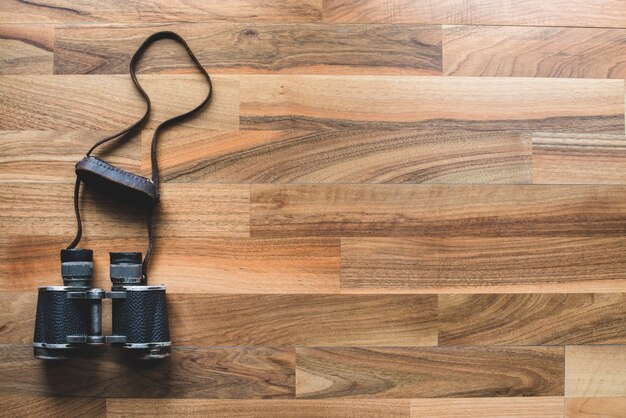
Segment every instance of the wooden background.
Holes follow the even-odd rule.
[[[90,416],[159,415],[310,417],[626,417],[626,146],[624,105],[626,70],[626,0],[320,0],[136,1],[0,0],[0,415]],[[109,347],[66,363],[49,364],[33,359],[31,346],[37,286],[60,284],[58,252],[74,235],[72,200],[73,165],[97,139],[138,119],[144,106],[126,74],[129,58],[146,35],[165,28],[182,34],[215,80],[215,96],[210,108],[193,120],[164,134],[159,145],[163,190],[151,282],[167,284],[174,350],[170,360],[150,365],[129,362]],[[139,76],[154,101],[153,115],[144,136],[104,151],[112,163],[147,175],[149,130],[168,116],[187,110],[202,97],[206,88],[179,47],[164,40],[145,54]],[[102,201],[87,192],[82,200],[86,231],[84,245],[96,251],[96,285],[109,287],[107,251],[144,250],[146,242],[142,215]]]

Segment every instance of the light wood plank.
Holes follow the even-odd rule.
[[[123,350],[106,347],[101,350],[93,350],[69,361],[55,362],[44,362],[34,358],[31,346],[1,345],[0,350],[0,390],[3,395],[58,396],[111,398],[116,397],[144,398],[267,399],[288,399],[294,397],[294,349],[261,347],[230,347],[194,348],[174,347],[170,358],[165,361],[149,363],[130,361]]]
[[[570,345],[593,344],[626,344],[626,293],[619,294],[532,294],[526,295],[512,294],[490,295],[439,295],[438,313],[439,323],[439,345],[456,345],[463,346],[480,345]]]
[[[483,236],[511,237],[516,236],[622,236],[626,230],[626,188],[622,186],[567,186],[463,185],[251,185],[251,232],[253,236],[266,237],[290,236]]]
[[[566,400],[567,412],[567,418],[622,418],[626,417],[626,397],[599,398],[591,397],[589,398],[571,398]]]
[[[156,242],[155,254],[150,267],[150,283],[166,284],[169,293],[231,293],[246,294],[269,293],[337,293],[339,289],[340,248],[338,239],[329,238],[258,239],[236,238],[159,238]],[[34,290],[37,286],[52,285],[61,281],[59,251],[67,246],[71,238],[29,237],[17,237],[0,238],[0,290]],[[147,239],[104,238],[81,241],[81,247],[94,249],[94,287],[110,288],[109,269],[109,251],[145,251]]]
[[[186,0],[182,2],[173,2],[166,0],[118,0],[108,1],[105,8],[102,3],[96,0],[76,2],[69,0],[45,0],[34,3],[17,0],[1,0],[0,23],[79,23],[102,22],[124,23],[172,21],[173,22],[230,21],[308,22],[321,20],[321,0],[275,0],[271,2],[255,0],[233,0],[214,2],[207,2],[203,0]]]
[[[21,25],[0,25],[0,50],[2,50],[2,60],[0,60],[0,75],[9,74],[52,74],[53,68],[54,28],[49,26]]]
[[[106,402],[104,399],[90,398],[74,398],[70,397],[64,398],[39,397],[24,395],[9,395],[3,394],[0,400],[0,406],[3,416],[18,417],[32,417],[36,416],[57,417],[69,417],[102,418],[106,416]]]
[[[626,292],[626,282],[624,278],[626,243],[622,237],[612,238],[572,237],[568,238],[534,237],[490,238],[485,237],[399,238],[342,238],[341,292],[356,293],[383,292],[388,293],[490,293],[511,292],[520,293],[543,292]]]
[[[518,184],[531,182],[530,137],[513,132],[484,133],[467,131],[423,130],[372,131],[349,130],[327,131],[246,131],[224,132],[182,129],[170,132],[159,145],[159,163],[162,179],[169,182],[220,183],[487,183]],[[146,132],[142,141],[143,161],[149,162],[151,132]],[[147,175],[150,169],[147,163],[142,171]]]
[[[548,2],[540,0],[520,0],[516,1],[500,0],[483,0],[479,1],[455,0],[324,0],[323,17],[325,21],[339,22],[380,23],[385,22],[402,23],[497,25],[577,26],[596,27],[626,27],[626,11],[623,0],[598,0],[591,2],[583,0],[552,0]]]
[[[563,348],[550,347],[498,348],[488,347],[476,348],[310,348],[297,348],[296,393],[298,398],[380,398],[465,397],[528,396],[563,396],[563,375],[564,357]]]
[[[444,74],[458,76],[509,77],[556,77],[626,79],[626,29],[564,28],[531,27],[509,26],[449,26],[444,28]]]
[[[70,75],[56,76],[0,76],[0,100],[4,104],[0,109],[0,129],[9,130],[121,130],[140,118],[144,113],[145,105],[128,76],[116,75],[82,76]],[[188,111],[203,100],[207,91],[206,81],[200,75],[143,75],[138,78],[152,100],[152,115],[146,127],[154,127],[159,123],[171,117]],[[214,84],[214,95],[210,104],[195,117],[185,122],[184,126],[212,129],[238,129],[239,87],[236,76],[213,76]]]
[[[270,417],[275,418],[376,418],[409,418],[409,400],[403,400],[245,400],[193,400],[153,399],[108,399],[107,404],[107,416],[112,418],[117,417],[126,417],[130,415],[140,417],[178,417],[182,415],[189,417],[225,417],[248,418]]]
[[[417,399],[411,401],[411,418],[427,417],[448,418],[564,418],[563,409],[564,399],[560,397],[510,398],[477,398],[473,399],[461,398],[437,399]]]
[[[174,30],[185,38],[208,73],[227,73],[376,74],[441,75],[441,26],[354,25],[316,24],[253,24],[188,24],[137,26],[98,26],[61,28],[56,31],[55,56],[55,74],[125,74],[133,52],[148,35],[159,30]],[[172,41],[163,41],[143,55],[139,69],[145,73],[178,73],[191,71],[194,67],[183,48]]]
[[[626,184],[626,135],[615,135],[557,134],[543,133],[541,134],[534,134],[532,140],[533,182],[539,184]]]
[[[177,185],[173,187],[165,183],[161,188],[161,202],[157,208],[158,226],[155,230],[156,236],[185,238],[200,237],[249,237],[249,188],[244,185]],[[0,229],[5,237],[30,235],[39,236],[73,237],[75,233],[76,223],[73,211],[73,184],[59,184],[4,183],[0,189]],[[146,236],[145,217],[143,211],[106,198],[84,187],[80,203],[85,238],[137,238]]]
[[[222,296],[203,294],[185,294],[171,293],[168,288],[168,313],[172,342],[179,346],[291,346],[295,345],[334,346],[364,345],[369,346],[437,346],[437,297],[404,295],[386,296],[312,295],[244,295]],[[37,292],[1,292],[0,297],[0,344],[27,344],[32,342]],[[105,305],[103,322],[110,324],[110,308]]]
[[[241,92],[240,121],[242,129],[332,129],[347,128],[380,129],[431,127],[446,129],[468,129],[478,131],[502,130],[624,133],[624,80],[544,79],[451,77],[345,76],[261,75],[241,75]]]
[[[0,131],[0,182],[26,182],[39,183],[43,182],[74,183],[76,176],[74,170],[75,163],[83,158],[86,151],[96,142],[106,136],[110,132],[98,131],[73,131],[69,132],[47,131],[25,131]],[[139,174],[140,168],[141,150],[140,139],[129,140],[103,145],[99,155],[115,166]]]
[[[565,369],[566,397],[626,397],[626,345],[618,346],[566,346],[566,365]]]

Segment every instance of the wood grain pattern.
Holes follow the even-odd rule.
[[[294,398],[294,353],[292,349],[263,347],[227,348],[223,347],[205,348],[174,348],[170,359],[155,363],[130,361],[121,351],[109,347],[102,350],[94,350],[68,362],[47,363],[33,358],[31,346],[1,345],[0,350],[0,389],[3,394],[38,396],[107,397],[174,398],[224,398],[229,399]]]
[[[626,230],[626,188],[621,186],[568,186],[476,185],[251,185],[251,235],[260,237],[295,236],[471,236],[621,236]]]
[[[247,75],[241,77],[240,125],[242,129],[326,129],[353,128],[376,129],[435,127],[450,129],[467,129],[480,131],[509,130],[624,133],[624,80],[614,80],[481,78],[443,77],[349,76]]]
[[[111,27],[107,26],[73,27],[57,29],[55,37],[55,74],[125,74],[131,53],[150,33],[164,29],[176,31],[188,41],[196,56],[209,73],[273,73],[378,74],[441,75],[441,26],[421,26],[401,27],[392,25],[266,24],[208,24]],[[159,43],[142,57],[141,71],[145,73],[187,72],[194,67],[183,49],[172,41]]]
[[[470,26],[450,26],[444,28],[444,57],[443,70],[446,75],[463,76],[514,77],[561,77],[619,79],[626,78],[626,60],[623,58],[626,52],[626,30],[619,29],[570,28],[526,27],[496,26],[492,27]]]
[[[566,392],[566,397],[626,397],[626,345],[616,346],[566,346],[566,366],[565,370]]]
[[[477,183],[520,184],[531,182],[530,137],[513,132],[483,132],[431,130],[363,131],[358,130],[318,131],[239,131],[219,132],[193,129],[168,133],[159,146],[159,166],[163,181],[182,183]],[[143,161],[149,161],[151,131],[145,133],[142,143]],[[149,173],[150,168],[146,165],[143,169],[144,176]]]
[[[479,346],[486,345],[569,345],[596,344],[626,344],[626,293],[616,294],[544,294],[523,295],[517,294],[485,295],[440,295],[438,304],[439,332],[439,345]]]
[[[314,348],[297,348],[296,393],[299,398],[331,398],[336,397],[361,398],[482,397],[515,396],[563,396],[563,348],[550,347],[498,348],[490,347],[474,348]]]
[[[21,395],[3,395],[0,399],[1,416],[22,417],[44,416],[51,417],[69,417],[102,418],[106,416],[106,400],[94,398],[61,398],[41,397]]]
[[[161,238],[157,240],[150,271],[151,281],[166,284],[169,293],[235,293],[244,294],[267,293],[337,293],[339,289],[340,248],[338,239],[330,238],[262,239],[226,238]],[[69,236],[60,238],[16,236],[0,239],[0,291],[33,290],[38,286],[49,285],[60,279],[59,250],[68,246]],[[108,252],[113,251],[144,251],[147,244],[145,238],[138,239],[112,238],[116,234],[111,234],[111,238],[81,240],[81,247],[94,249],[94,286],[105,288],[110,286]]]
[[[524,293],[535,292],[626,292],[626,282],[623,275],[626,246],[623,238],[603,238],[581,237],[560,238],[548,237],[526,237],[494,238],[480,237],[386,238],[355,238],[342,238],[341,285],[342,292],[359,293],[379,292],[392,293],[468,293],[485,292],[489,293],[510,292]]]
[[[461,24],[486,25],[504,25],[579,26],[602,27],[626,27],[626,9],[622,0],[597,0],[593,2],[582,0],[552,0],[548,2],[540,0],[522,0],[513,2],[506,0],[489,0],[477,1],[455,0],[324,0],[323,21],[342,22],[377,23],[387,22],[398,23]]]
[[[626,417],[626,398],[622,397],[613,397],[609,398],[595,397],[587,398],[571,398],[566,400],[567,418],[622,418]]]
[[[105,8],[100,2],[93,0],[77,2],[69,0],[46,0],[34,2],[15,0],[1,0],[0,23],[77,23],[100,22],[126,23],[147,22],[249,21],[275,21],[308,22],[321,20],[321,0],[277,0],[270,2],[255,0],[232,0],[216,2],[208,2],[201,0],[189,0],[174,2],[166,0],[118,0],[108,1]]]
[[[0,109],[0,130],[120,130],[135,122],[144,113],[145,105],[128,76],[114,75],[104,75],[89,77],[68,75],[64,76],[0,76],[0,100],[4,104]],[[154,127],[159,123],[175,115],[186,112],[198,104],[206,95],[206,81],[198,75],[143,75],[138,78],[152,100],[152,116],[146,127]],[[184,125],[193,127],[213,129],[238,129],[239,86],[235,76],[217,76],[213,78],[215,85],[215,93],[210,106],[188,121]]]
[[[163,184],[161,188],[162,204],[157,208],[158,226],[155,230],[156,236],[188,238],[199,237],[249,237],[249,190],[247,185],[190,185],[172,187]],[[4,183],[0,191],[0,228],[5,236],[43,236],[72,237],[75,233],[76,223],[73,211],[73,184],[60,184]],[[136,208],[127,207],[84,188],[80,204],[85,238],[141,238],[146,236],[145,215],[142,211]]]
[[[0,131],[0,182],[28,182],[39,183],[43,182],[74,183],[75,179],[74,164],[84,157],[85,152],[97,141],[106,136],[110,132],[96,131],[73,131],[69,132],[47,131]],[[117,143],[103,145],[100,156],[116,166],[137,173],[140,169],[141,152],[140,142],[137,138]]]
[[[434,399],[419,399],[411,401],[411,418],[431,417],[446,418],[563,418],[563,409],[564,399],[560,397],[528,397],[524,398],[476,398],[472,399],[462,398]]]
[[[225,417],[248,418],[270,417],[275,418],[376,418],[409,418],[409,400],[345,400],[341,399],[323,400],[196,400],[152,399],[109,399],[107,403],[107,416],[112,418],[132,416],[143,417],[176,417],[182,414],[188,417]]]
[[[168,311],[172,342],[179,346],[288,346],[301,345],[324,346],[343,346],[359,344],[369,346],[437,346],[437,296],[392,296],[308,295],[244,295],[220,296],[204,294],[186,294],[170,293],[168,288]],[[28,344],[32,342],[37,292],[1,292],[0,297],[0,344]],[[110,323],[110,308],[105,302],[104,315]]]
[[[626,184],[626,135],[611,135],[559,134],[539,133],[532,136],[533,183],[541,184]]]
[[[0,25],[0,50],[2,50],[2,60],[0,60],[0,75],[9,74],[52,74],[53,70],[54,28],[50,27],[42,27],[31,25]]]

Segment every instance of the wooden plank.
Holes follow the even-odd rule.
[[[0,100],[4,104],[0,109],[0,130],[121,130],[137,120],[144,114],[145,105],[128,76],[114,75],[82,76],[68,75],[56,76],[0,76]],[[152,128],[166,119],[189,110],[198,104],[207,94],[206,80],[195,75],[143,75],[138,78],[152,99],[152,116],[146,126]],[[214,76],[214,95],[209,106],[192,119],[184,122],[184,126],[213,129],[238,129],[239,86],[235,76]]]
[[[551,134],[547,133],[539,133],[532,136],[533,183],[541,184],[626,184],[626,136],[622,135]]]
[[[149,34],[163,29],[174,30],[187,40],[198,59],[209,73],[284,73],[441,75],[441,26],[352,25],[320,24],[228,24],[187,24],[165,25],[64,27],[57,30],[55,37],[55,74],[126,74],[132,53]],[[140,68],[143,73],[176,73],[193,71],[194,67],[183,48],[172,41],[166,41],[148,51],[142,58]]]
[[[321,0],[277,0],[270,2],[255,0],[232,0],[220,2],[207,2],[203,0],[187,0],[173,3],[167,0],[132,0],[108,2],[105,8],[99,1],[84,1],[79,3],[69,0],[45,0],[34,3],[17,0],[1,0],[0,23],[81,23],[102,22],[125,23],[148,22],[248,21],[253,22],[263,21],[276,22],[308,22],[321,20]]]
[[[157,210],[158,226],[155,230],[156,236],[185,238],[226,236],[235,237],[249,237],[249,188],[244,185],[172,185],[164,184],[160,189],[162,198]],[[71,237],[75,235],[76,224],[73,208],[73,185],[61,184],[4,183],[0,189],[0,229],[5,237],[30,235],[39,236]],[[128,207],[85,188],[81,196],[80,206],[85,238],[134,238],[146,236],[145,215],[141,209]]]
[[[494,347],[470,348],[310,348],[301,347],[296,350],[296,393],[298,398],[381,398],[466,397],[531,396],[563,396],[564,348],[554,347],[495,348]]]
[[[505,77],[559,77],[617,79],[626,79],[626,61],[622,58],[626,53],[626,29],[566,28],[503,26],[449,26],[444,28],[444,62],[443,67],[445,75],[462,76]]]
[[[31,346],[2,345],[0,349],[0,390],[3,395],[94,397],[167,398],[249,399],[274,398],[294,398],[294,349],[259,347],[229,347],[195,348],[174,347],[170,358],[166,361],[149,363],[130,361],[123,350],[108,347],[101,350],[93,350],[69,361],[61,362],[45,362],[34,358]]]
[[[626,188],[621,186],[448,185],[251,185],[251,232],[253,236],[266,237],[289,236],[490,236],[508,237],[517,236],[621,236],[626,230]]]
[[[626,409],[626,397],[606,397],[602,398],[592,397],[587,398],[571,398],[566,400],[566,406],[567,418],[624,418]]]
[[[618,294],[530,294],[526,295],[514,294],[488,295],[439,295],[438,313],[439,323],[439,345],[545,345],[618,344],[626,344],[626,293]]]
[[[74,170],[75,163],[84,157],[85,152],[96,142],[106,136],[110,132],[98,131],[73,131],[69,132],[47,131],[0,131],[0,182],[53,182],[74,183],[76,176]],[[135,139],[103,145],[99,155],[115,166],[137,173],[140,171],[141,148],[139,139]]]
[[[290,346],[294,345],[333,346],[361,345],[372,346],[437,346],[437,299],[436,295],[424,296],[399,295],[389,296],[309,295],[244,295],[222,296],[203,294],[180,294],[168,292],[168,313],[172,342],[179,346]],[[1,292],[0,297],[0,344],[28,344],[32,342],[37,292]],[[104,306],[105,324],[110,324],[110,308]]]
[[[478,131],[511,130],[534,131],[624,133],[624,80],[485,78],[465,77],[343,76],[284,75],[241,75],[241,89],[240,122],[242,129],[336,129],[345,128],[386,129],[427,127],[445,129],[466,129]]]
[[[434,399],[416,399],[411,401],[411,418],[417,418],[426,417],[451,418],[563,418],[563,409],[564,399],[560,397],[510,398],[476,398],[472,399],[462,398]]]
[[[566,397],[626,397],[626,346],[566,346],[566,365],[565,369]]]
[[[0,400],[0,406],[5,416],[18,417],[49,416],[47,417],[97,417],[101,418],[106,416],[106,403],[105,399],[90,398],[74,398],[70,397],[64,398],[40,397],[24,395],[9,395],[3,394]]]
[[[0,25],[0,50],[2,50],[2,60],[0,60],[0,75],[11,74],[52,74],[53,70],[54,28],[46,26],[24,25]]]
[[[498,25],[574,26],[595,27],[626,27],[626,9],[622,0],[598,0],[590,3],[584,0],[554,0],[547,2],[540,0],[523,0],[519,1],[497,0],[468,1],[464,0],[415,0],[411,1],[399,0],[324,0],[323,16],[324,21],[362,23],[414,23],[447,24]]]
[[[429,130],[362,131],[358,130],[316,131],[245,131],[223,132],[184,129],[172,131],[159,145],[159,165],[162,179],[169,182],[254,183],[523,183],[531,183],[530,137],[512,132],[485,132]],[[147,131],[142,142],[143,161],[149,161],[151,133]],[[150,168],[146,164],[143,174],[148,174]]]
[[[355,238],[342,238],[341,285],[342,292],[355,293],[383,292],[388,293],[490,293],[513,292],[518,293],[541,292],[569,293],[586,292],[626,292],[626,282],[624,278],[626,243],[623,238],[566,237],[522,237],[500,238],[481,237],[403,238]]]
[[[158,238],[150,269],[150,283],[166,284],[169,293],[234,293],[243,294],[266,293],[337,293],[339,289],[340,248],[338,239],[330,238],[259,239],[239,238],[184,238]],[[67,246],[72,238],[68,236],[63,238],[40,237],[17,237],[0,238],[0,290],[33,290],[38,286],[52,285],[61,282],[59,251]],[[110,288],[109,271],[109,251],[145,251],[147,239],[104,238],[81,240],[81,247],[94,249],[94,287]]]
[[[403,400],[287,400],[197,400],[153,399],[107,399],[107,416],[112,418],[133,416],[142,417],[174,417],[183,415],[187,417],[226,417],[249,418],[269,417],[276,418],[356,418],[409,418],[409,400]]]

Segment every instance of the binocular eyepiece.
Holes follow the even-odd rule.
[[[41,359],[66,359],[76,349],[108,343],[115,347],[128,349],[139,359],[160,359],[169,356],[171,347],[165,292],[165,286],[148,286],[143,275],[142,264],[142,254],[137,252],[120,252],[110,253],[110,275],[112,283],[111,292],[91,287],[93,271],[93,251],[86,249],[61,249],[61,272],[64,286],[47,286],[39,287],[35,329],[33,344],[35,357]],[[102,336],[102,303],[104,299],[112,299],[112,335]]]

